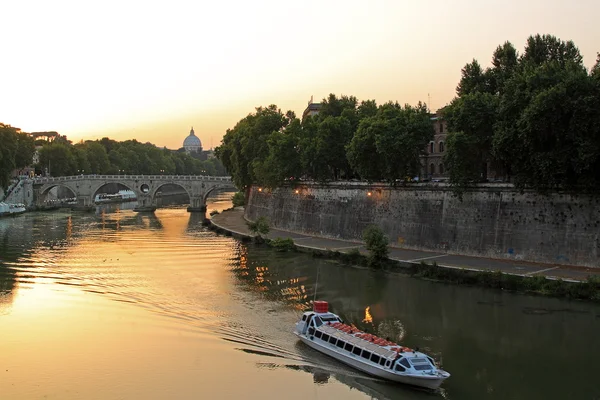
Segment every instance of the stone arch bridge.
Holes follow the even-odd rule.
[[[138,204],[137,211],[154,211],[158,206],[157,195],[162,187],[168,184],[177,185],[184,189],[189,196],[190,204],[187,211],[206,211],[206,200],[211,192],[218,189],[236,189],[230,177],[199,176],[187,175],[78,175],[76,176],[50,177],[42,177],[33,179],[33,202],[37,205],[43,205],[51,189],[60,186],[70,189],[75,195],[78,207],[86,207],[93,206],[95,196],[100,193],[100,189],[107,184],[116,183],[123,185],[136,193]]]

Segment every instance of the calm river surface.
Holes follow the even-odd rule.
[[[278,253],[208,231],[201,224],[201,217],[182,208],[159,209],[153,214],[140,214],[116,207],[94,214],[70,212],[32,213],[0,221],[0,399],[411,399],[600,399],[600,309],[598,305],[453,286],[344,266],[305,254]],[[330,308],[349,323],[431,353],[452,375],[438,392],[431,393],[373,379],[320,354],[297,341],[292,333],[295,322],[313,298],[318,269],[318,299],[330,301]],[[230,208],[230,194],[222,194],[208,205],[209,210]]]

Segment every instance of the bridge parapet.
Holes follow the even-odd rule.
[[[165,181],[216,181],[231,182],[231,177],[225,176],[188,175],[99,175],[94,174],[90,175],[81,175],[52,177],[38,177],[32,179],[35,184],[42,184],[60,182],[83,180],[136,180],[145,179]]]

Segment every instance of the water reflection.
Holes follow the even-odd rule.
[[[600,306],[445,285],[351,267],[299,253],[279,253],[212,233],[202,226],[204,215],[186,213],[185,206],[159,209],[153,214],[140,214],[124,209],[99,214],[70,212],[38,213],[0,222],[0,310],[2,366],[9,365],[0,383],[3,398],[99,398],[187,398],[191,392],[214,398],[293,398],[462,399],[593,398],[599,394],[595,381]],[[430,393],[370,378],[298,342],[292,332],[295,322],[316,294],[348,323],[411,347],[417,346],[431,354],[453,374],[439,392]],[[568,377],[558,368],[545,367],[568,364],[572,366]],[[214,209],[229,207],[225,201]]]
[[[559,393],[566,398],[589,398],[591,393],[600,394],[588,372],[596,369],[596,356],[600,354],[600,342],[596,340],[600,325],[597,305],[546,298],[516,295],[495,291],[433,283],[396,275],[345,267],[323,260],[300,257],[296,254],[273,253],[260,248],[250,247],[243,262],[232,268],[242,289],[256,292],[270,301],[284,302],[299,310],[308,308],[314,294],[318,270],[318,298],[328,300],[332,310],[343,317],[345,322],[413,348],[418,347],[432,356],[453,374],[443,386],[445,397],[465,399],[496,398],[554,398]],[[576,371],[569,375],[569,385],[565,385],[563,369],[539,367],[564,364],[566,360]],[[312,353],[311,358],[330,364],[334,362]]]

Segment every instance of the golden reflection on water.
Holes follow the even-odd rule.
[[[372,323],[373,321],[373,319],[370,313],[370,306],[367,306],[365,310],[365,316],[362,322],[368,323]]]

